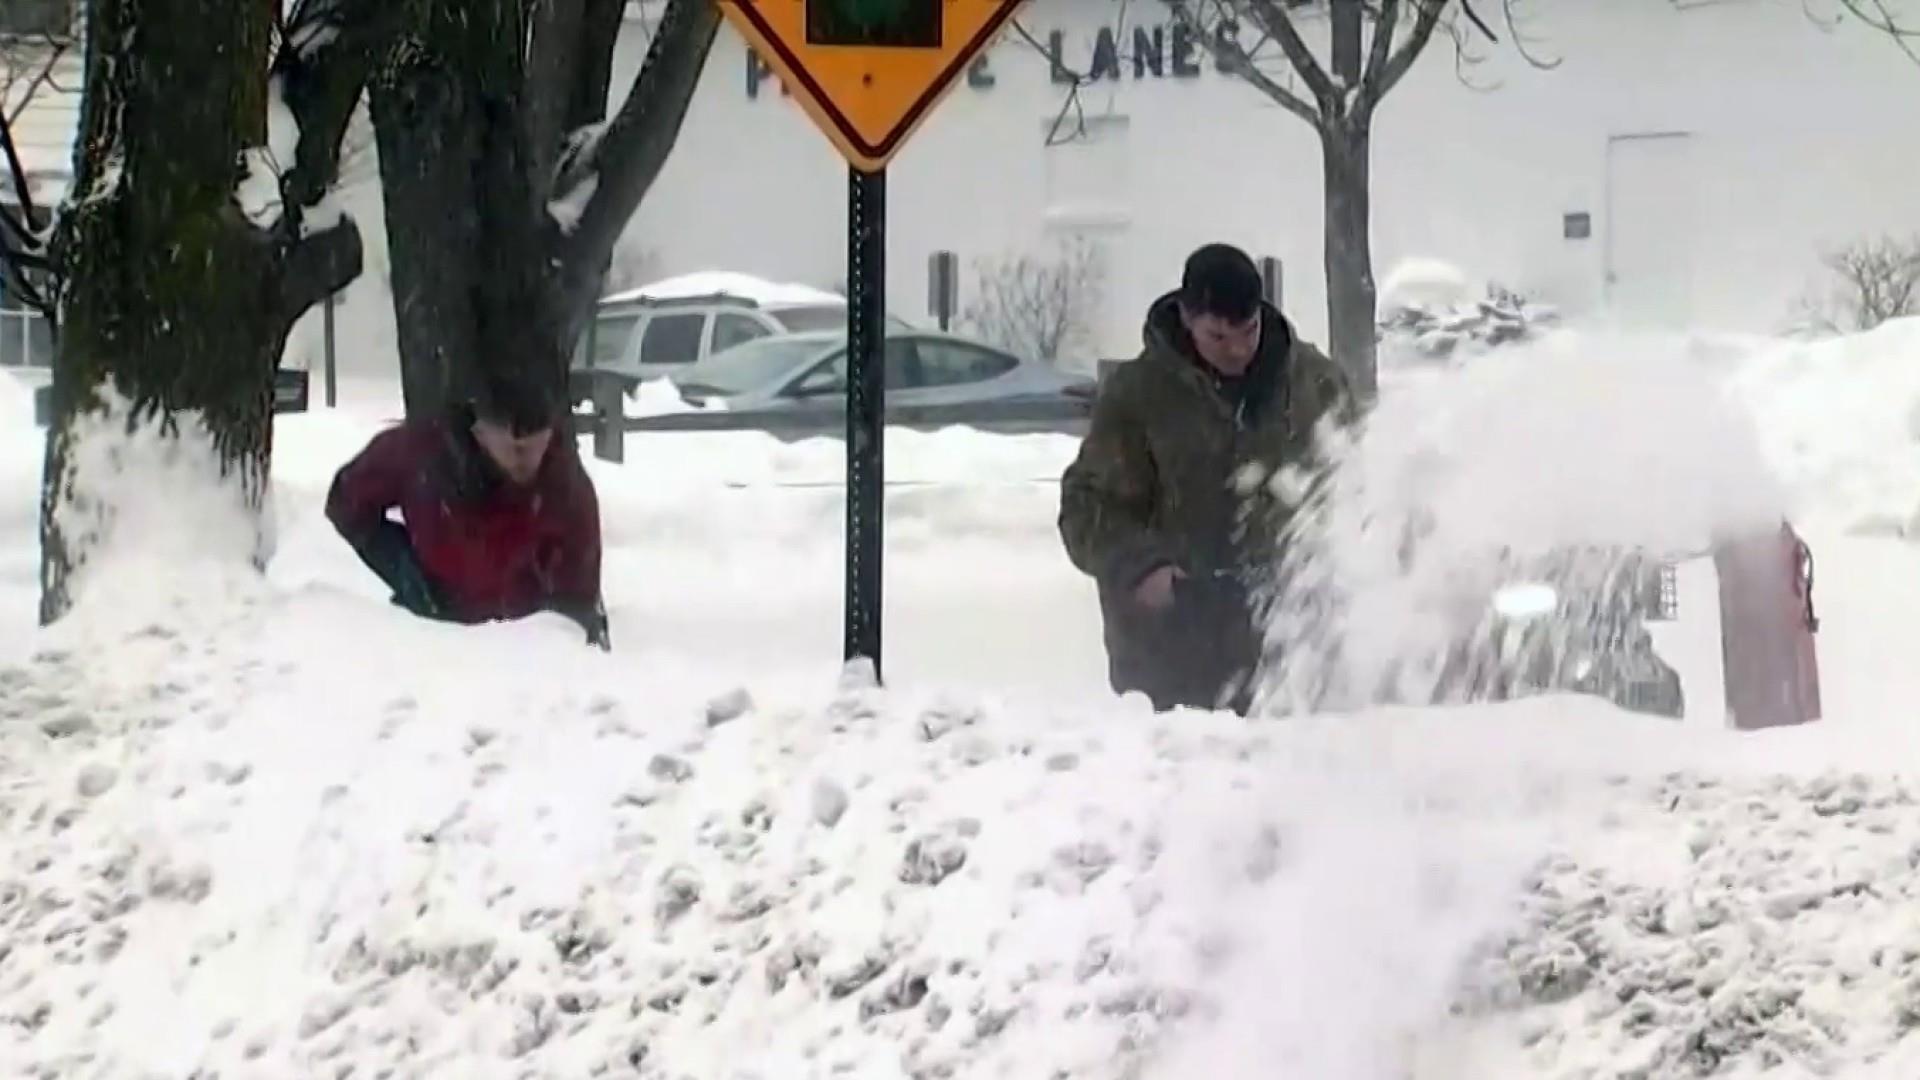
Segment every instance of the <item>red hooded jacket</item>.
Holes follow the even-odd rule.
[[[597,495],[570,438],[556,436],[533,483],[520,488],[505,482],[464,425],[414,421],[383,431],[337,473],[327,501],[327,517],[356,549],[397,509],[421,569],[444,603],[449,616],[463,622],[518,619],[542,610],[591,610],[599,604],[602,554]]]

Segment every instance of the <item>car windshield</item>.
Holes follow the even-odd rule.
[[[804,339],[768,337],[746,343],[709,355],[675,379],[685,389],[698,389],[720,396],[735,395],[759,388],[821,352],[830,343],[810,338]]]

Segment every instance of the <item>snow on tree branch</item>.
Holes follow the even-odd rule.
[[[281,161],[283,201],[296,212],[317,202],[337,176],[342,143],[369,77],[398,32],[406,6],[389,0],[297,0],[283,32],[282,46],[272,63],[271,76],[294,123],[292,162]]]
[[[644,61],[620,109],[599,139],[583,148],[572,171],[574,185],[586,183],[590,173],[595,186],[562,246],[562,261],[572,268],[591,268],[596,273],[603,267],[624,227],[665,164],[682,125],[719,25],[720,15],[716,0],[669,0]],[[565,199],[570,189],[554,191],[555,199]]]

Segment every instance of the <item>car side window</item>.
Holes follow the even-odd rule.
[[[820,396],[829,393],[844,393],[847,387],[847,354],[843,348],[829,358],[818,363],[795,381],[783,392],[783,396],[794,397]],[[925,385],[921,375],[919,357],[913,342],[896,338],[886,341],[884,357],[884,385],[890,390],[911,389]]]
[[[817,363],[782,391],[782,397],[810,397],[843,392],[846,386],[846,353],[842,351],[829,358]]]
[[[931,340],[920,342],[918,347],[921,375],[928,387],[956,386],[988,381],[1011,372],[1019,366],[1017,358],[1000,352],[960,342]]]
[[[923,376],[921,358],[916,345],[910,340],[895,337],[887,339],[884,348],[884,383],[889,390],[915,389],[928,385]]]
[[[690,364],[698,360],[706,315],[702,313],[678,313],[669,315],[654,315],[643,332],[640,350],[640,363],[644,365],[665,365]]]
[[[637,313],[598,317],[592,325],[592,352],[588,363],[596,367],[603,367],[617,364],[624,359],[631,336],[641,318]],[[583,333],[579,348],[586,349],[586,335]]]
[[[711,334],[710,352],[718,352],[768,335],[770,331],[758,321],[749,317],[729,312],[716,314]]]

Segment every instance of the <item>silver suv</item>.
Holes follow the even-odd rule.
[[[601,300],[593,323],[576,349],[571,366],[577,371],[587,368],[615,372],[629,380],[629,386],[682,371],[710,354],[769,335],[845,329],[846,305],[838,299],[768,300],[721,293],[660,299],[630,292]]]

